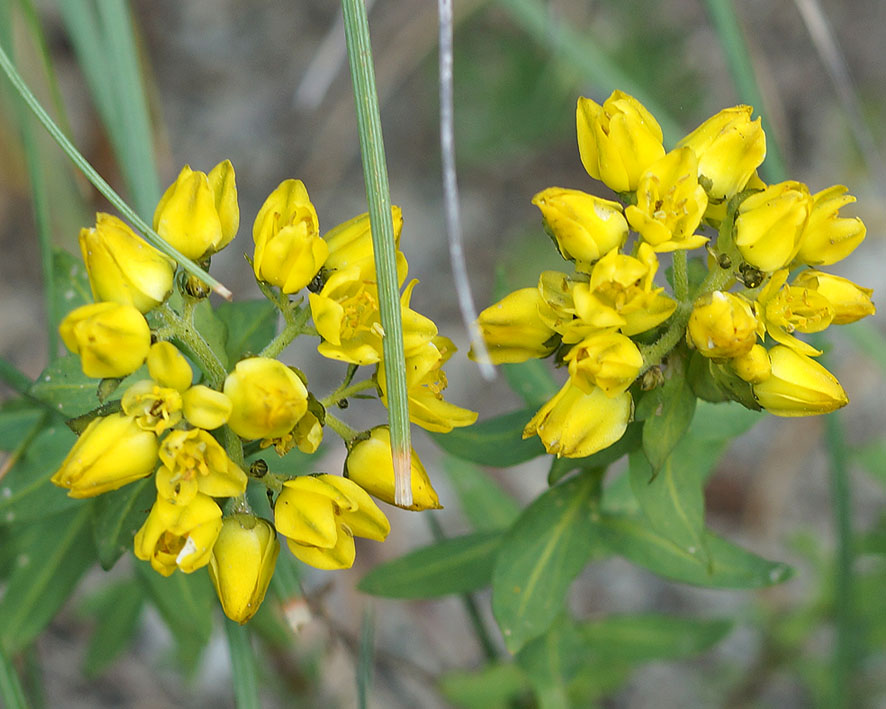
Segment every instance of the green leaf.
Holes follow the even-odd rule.
[[[559,620],[551,626],[547,632],[526,644],[516,657],[516,661],[525,671],[536,694],[540,707],[553,709],[559,707],[566,709],[571,706],[568,694],[568,684],[578,671],[584,658],[582,639],[571,618],[562,615]]]
[[[443,466],[458,497],[462,512],[476,531],[491,531],[509,527],[520,513],[520,508],[513,498],[506,494],[496,482],[483,469],[457,458],[445,456]]]
[[[628,474],[632,490],[644,514],[655,531],[693,557],[707,562],[707,556],[703,541],[704,527],[704,499],[702,481],[696,469],[691,465],[692,453],[681,455],[682,451],[678,447],[655,476],[645,456],[639,452],[631,454]]]
[[[689,385],[685,375],[685,364],[683,358],[673,357],[667,370],[665,382],[661,392],[660,405],[644,421],[642,437],[643,450],[654,471],[658,471],[688,428],[692,420],[697,400]]]
[[[96,618],[97,624],[90,640],[83,666],[85,674],[94,677],[102,673],[131,643],[136,632],[144,600],[144,594],[141,585],[134,579],[129,579],[103,589],[98,596],[89,599],[85,609]]]
[[[597,620],[581,624],[577,630],[581,635],[584,648],[610,660],[623,660],[629,662],[644,662],[656,659],[673,659],[691,656],[708,649],[724,638],[733,628],[733,621],[724,619],[707,620],[656,614],[614,615]]]
[[[83,502],[68,497],[64,490],[53,485],[50,479],[66,456],[76,439],[73,433],[61,424],[55,424],[39,432],[23,454],[0,481],[0,524],[9,524],[42,519],[54,513],[81,506]]]
[[[489,584],[492,576],[492,565],[502,540],[501,532],[476,532],[475,533],[447,539],[414,551],[398,559],[377,566],[359,581],[358,588],[367,594],[395,598],[433,598],[450,594],[475,591]]]
[[[85,265],[81,259],[62,249],[55,249],[52,254],[53,260],[55,311],[60,317],[83,305],[92,303],[93,299]]]
[[[554,485],[575,470],[581,470],[604,469],[627,454],[637,450],[641,445],[643,424],[639,422],[630,422],[622,438],[610,446],[585,458],[553,458],[548,477],[548,485]]]
[[[15,450],[26,437],[30,434],[40,421],[45,412],[42,408],[35,408],[33,404],[23,399],[15,399],[4,402],[0,407],[0,450],[8,452]]]
[[[225,324],[217,315],[216,311],[212,307],[208,298],[204,298],[194,309],[194,325],[210,347],[217,355],[223,366],[227,367],[228,361],[225,347],[227,336]],[[195,363],[200,360],[194,359]]]
[[[544,632],[560,612],[568,586],[596,551],[602,551],[592,518],[595,513],[595,495],[598,490],[599,478],[587,474],[550,489],[533,502],[504,536],[493,571],[493,611],[504,637],[507,648],[515,653],[530,640]]]
[[[153,480],[149,477],[98,497],[94,503],[93,535],[99,560],[103,569],[109,570],[125,552],[132,548],[134,535],[143,524],[156,498],[156,492]]]
[[[516,664],[490,664],[477,671],[457,671],[445,673],[440,679],[440,689],[449,702],[464,709],[512,709],[517,698],[529,691],[529,684],[523,671]]]
[[[710,561],[707,565],[654,532],[642,518],[628,515],[606,514],[599,519],[600,533],[605,544],[615,553],[623,556],[630,561],[659,575],[676,581],[705,587],[745,589],[767,587],[789,579],[793,572],[789,566],[783,563],[769,561],[738,547],[708,531],[703,535],[703,542],[708,552]]]
[[[251,634],[248,627],[244,626],[225,618],[223,622],[228,645],[232,668],[232,679],[236,708],[241,709],[260,709],[258,670],[255,653],[251,641]]]
[[[212,630],[212,615],[214,604],[214,589],[204,568],[188,575],[176,570],[171,576],[165,577],[155,572],[147,562],[138,562],[135,566],[139,580],[143,585],[149,597],[180,644],[180,648],[186,650],[195,650],[195,656],[190,658],[195,665],[199,657],[199,653],[208,641]]]
[[[550,365],[546,360],[532,359],[522,363],[508,363],[500,365],[500,369],[512,390],[521,397],[528,407],[538,409],[558,391],[559,387],[550,371]]]
[[[467,428],[457,429],[445,434],[432,433],[431,437],[440,448],[455,456],[475,463],[497,467],[510,467],[545,454],[545,449],[538,437],[522,438],[523,430],[535,411],[527,409],[513,412],[483,421]]]
[[[245,353],[257,354],[276,335],[278,312],[274,304],[265,299],[248,301],[223,303],[217,307],[215,313],[225,326],[227,333],[225,349],[229,363],[237,362]]]
[[[95,560],[89,529],[90,505],[80,503],[78,507],[21,528],[13,538],[17,553],[16,564],[10,576],[0,603],[0,644],[7,652],[14,653],[24,648],[39,634],[65,602],[83,574]]]
[[[705,439],[727,441],[745,433],[767,416],[763,413],[750,410],[735,402],[713,403],[703,401],[698,403],[692,423],[689,430],[689,435],[697,439]]]

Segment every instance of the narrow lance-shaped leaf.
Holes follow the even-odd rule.
[[[544,446],[538,438],[534,436],[524,440],[521,433],[535,411],[527,409],[513,412],[480,422],[464,429],[457,429],[445,434],[431,434],[432,439],[446,452],[474,463],[496,467],[508,467],[522,463],[545,454]]]

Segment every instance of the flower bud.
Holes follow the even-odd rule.
[[[558,457],[579,458],[586,457],[613,444],[622,437],[632,414],[633,405],[631,396],[628,391],[611,398],[597,387],[590,395],[574,385],[571,377],[553,398],[543,405],[526,426],[523,432],[523,439],[537,434],[548,452]]]
[[[228,160],[214,167],[209,176],[186,165],[181,171],[175,182],[166,190],[155,210],[153,225],[158,234],[186,257],[195,260],[218,251],[233,239],[239,226],[239,212],[233,167]]]
[[[705,213],[709,200],[697,177],[698,169],[695,154],[688,148],[680,148],[670,152],[652,164],[641,176],[637,188],[637,204],[626,207],[625,214],[631,225],[656,252],[699,248],[709,240],[705,237],[694,233]]]
[[[208,564],[213,546],[222,527],[221,510],[210,496],[199,494],[186,504],[180,504],[158,497],[145,522],[134,537],[134,553],[138,559],[150,562],[153,569],[164,576],[170,576],[177,568],[186,573],[190,573]]]
[[[374,253],[369,214],[364,213],[337,226],[325,234],[323,238],[327,245],[329,253],[323,268],[328,271],[338,271],[357,265],[363,278],[376,281]],[[396,251],[395,255],[398,275],[398,283],[402,284],[408,272],[408,265],[404,256],[399,247],[403,223],[402,211],[398,206],[392,205],[392,219]]]
[[[361,487],[371,495],[389,504],[395,505],[395,480],[389,427],[384,425],[373,428],[369,433],[369,437],[359,441],[351,448],[345,462],[344,475]],[[411,453],[411,484],[413,504],[403,509],[418,511],[429,509],[442,509],[439,499],[414,448]]]
[[[181,392],[185,391],[191,384],[193,373],[187,360],[171,342],[160,341],[151,345],[146,362],[150,376],[158,385],[175,389]]]
[[[722,291],[715,291],[702,296],[694,303],[687,327],[687,341],[703,355],[710,358],[722,359],[738,357],[747,354],[756,343],[758,334],[762,334],[759,321],[752,304],[742,296]]]
[[[50,481],[54,484],[67,489],[69,497],[78,498],[92,497],[121,487],[151,474],[157,461],[158,449],[157,437],[154,433],[142,430],[131,417],[119,413],[93,420],[82,433]]]
[[[772,272],[788,265],[794,258],[800,246],[800,240],[812,207],[812,198],[805,184],[791,181],[774,184],[748,197],[740,204],[735,225],[735,243],[746,262],[764,271]]]
[[[79,242],[93,295],[96,301],[106,301],[133,306],[144,314],[162,303],[172,290],[175,262],[137,236],[129,226],[116,217],[105,213],[97,213],[95,228],[85,228],[80,231]]]
[[[581,159],[586,170],[592,178],[600,180],[615,192],[625,192],[635,190],[641,174],[654,162],[665,154],[662,142],[663,134],[656,120],[641,103],[631,96],[616,89],[601,106],[588,98],[579,98],[576,113],[578,142]]]
[[[236,514],[224,519],[209,560],[209,574],[223,609],[227,617],[241,624],[246,623],[256,613],[264,599],[273,573],[280,546],[273,526],[266,520],[246,514]]]
[[[740,105],[724,109],[707,120],[678,143],[678,147],[689,147],[698,158],[698,175],[711,183],[707,191],[713,199],[729,199],[743,189],[766,156],[765,136],[760,118],[751,122],[752,106]]]
[[[610,398],[619,395],[628,389],[637,377],[643,365],[643,357],[634,342],[624,335],[616,332],[598,332],[587,337],[571,349],[563,360],[568,363],[569,372],[572,383],[586,394],[592,394],[596,386]]]
[[[533,196],[532,203],[540,209],[548,229],[553,236],[564,259],[577,262],[577,267],[582,266],[579,270],[587,270],[591,264],[611,250],[622,246],[628,235],[628,227],[619,203],[605,200],[578,190],[551,187]]]
[[[383,542],[390,530],[388,520],[366,492],[358,484],[339,476],[324,474],[313,476],[300,476],[285,482],[274,508],[276,530],[287,537],[288,548],[300,560],[319,569],[351,568],[355,558],[354,535]]]
[[[67,348],[80,356],[82,369],[87,376],[97,378],[110,378],[123,377],[135,371],[146,359],[150,346],[150,329],[143,315],[133,306],[107,302],[83,305],[69,313],[60,323],[59,332]]]
[[[815,415],[829,413],[848,404],[848,398],[837,379],[823,366],[811,358],[783,345],[777,345],[769,351],[771,366],[771,376],[760,383],[753,386],[754,395],[760,405],[774,415],[787,417]]]
[[[225,424],[230,417],[233,407],[231,400],[223,393],[202,385],[196,385],[187,389],[182,395],[183,412],[186,419],[191,425],[201,429],[213,430]]]
[[[547,325],[539,314],[539,308],[542,304],[541,297],[537,288],[524,288],[510,293],[501,300],[485,309],[479,314],[477,322],[487,347],[488,354],[493,364],[523,362],[529,359],[545,357],[552,353],[557,344],[556,332]],[[475,358],[476,354],[471,350],[469,357]]]
[[[794,286],[814,291],[826,298],[833,308],[833,317],[832,324],[840,325],[852,323],[875,313],[876,309],[872,301],[873,290],[859,286],[848,279],[816,270],[808,269],[800,273],[794,281]]]
[[[284,293],[293,293],[308,285],[323,265],[328,255],[327,243],[320,237],[316,211],[301,180],[290,179],[284,181],[270,194],[257,215],[253,229],[255,248],[253,266],[256,278],[280,287]]]
[[[186,504],[199,493],[213,497],[233,497],[245,493],[247,482],[246,474],[230,459],[222,446],[206,431],[199,429],[173,430],[162,440],[158,456],[163,464],[157,473],[156,486],[160,496],[178,504]]]
[[[839,211],[843,206],[855,202],[855,197],[847,194],[847,187],[840,185],[836,185],[816,193],[813,197],[813,204],[809,219],[801,236],[799,250],[796,256],[796,263],[818,266],[832,264],[845,258],[864,240],[866,233],[865,224],[858,218],[839,218]]]
[[[768,379],[771,374],[771,365],[768,352],[761,344],[756,344],[746,353],[730,360],[733,369],[738,376],[746,382],[753,384],[758,384]]]
[[[227,424],[235,433],[245,439],[272,438],[282,437],[289,432],[306,412],[308,392],[303,382],[293,371],[277,360],[263,357],[253,357],[239,361],[234,370],[225,380],[223,390],[232,403],[232,410]]]

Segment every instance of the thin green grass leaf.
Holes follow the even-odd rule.
[[[26,699],[16,671],[7,653],[0,649],[0,698],[3,706],[9,709],[27,709],[29,705]]]
[[[231,658],[232,668],[232,679],[236,705],[238,709],[262,709],[258,693],[258,673],[254,651],[250,641],[249,630],[245,627],[225,618],[224,626]]]

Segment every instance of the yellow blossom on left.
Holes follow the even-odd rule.
[[[89,377],[102,378],[123,377],[135,371],[146,359],[150,346],[150,329],[143,315],[133,306],[107,302],[100,302],[79,307],[69,313],[59,325],[59,332],[66,347],[74,353],[80,355],[83,372]]]

